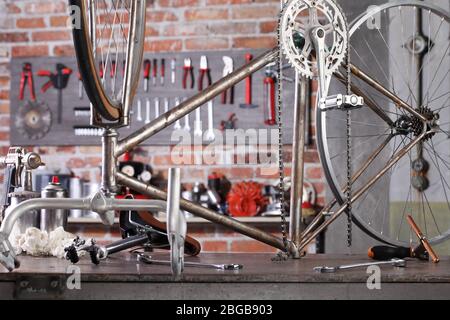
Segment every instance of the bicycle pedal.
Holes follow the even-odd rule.
[[[324,111],[337,109],[346,111],[349,110],[357,109],[361,108],[364,104],[364,100],[362,97],[355,95],[347,95],[337,94],[339,95],[334,95],[320,100],[320,108]]]

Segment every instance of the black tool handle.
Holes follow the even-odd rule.
[[[370,248],[368,252],[369,257],[375,260],[388,260],[396,258],[401,259],[409,257],[411,257],[411,250],[410,248],[402,247],[380,246],[377,246]]]
[[[148,235],[146,234],[140,234],[138,235],[129,237],[118,241],[108,245],[105,247],[108,255],[116,253],[125,250],[135,247],[143,245],[149,241]]]

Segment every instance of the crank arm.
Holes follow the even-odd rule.
[[[391,265],[395,267],[406,267],[406,260],[400,259],[391,259],[393,260],[386,261],[374,262],[345,265],[333,267],[323,266],[316,267],[315,266],[314,271],[321,273],[334,273],[340,270],[344,270],[374,266],[385,265]]]
[[[191,262],[184,262],[184,267],[192,267],[205,268],[230,271],[231,270],[240,270],[244,267],[243,266],[238,264],[211,264]],[[167,260],[155,260],[151,258],[151,256],[146,255],[142,254],[138,254],[137,259],[140,263],[141,262],[148,264],[160,265],[169,266],[171,265],[171,262]]]

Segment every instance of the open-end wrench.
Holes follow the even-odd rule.
[[[196,113],[195,116],[196,116],[194,124],[194,136],[201,137],[202,137],[203,133],[201,117],[201,109],[200,107],[196,109]]]
[[[137,115],[136,119],[138,122],[142,122],[143,121],[142,114],[142,103],[141,99],[138,99],[137,102]]]
[[[192,267],[207,268],[221,270],[240,270],[244,267],[243,266],[238,264],[212,264],[192,262],[188,262],[184,261],[184,267]],[[138,261],[141,262],[148,264],[161,265],[170,266],[171,262],[170,261],[160,260],[155,260],[151,258],[153,257],[140,253],[137,256]]]
[[[155,119],[159,117],[160,115],[160,102],[159,98],[155,98],[154,100],[155,108]]]
[[[175,122],[174,129],[175,130],[179,130],[183,127],[181,127],[181,123],[180,120],[178,120]],[[177,98],[175,98],[175,107],[179,105],[180,104],[180,100],[177,96]]]
[[[164,113],[167,113],[169,110],[169,98],[164,98]]]
[[[171,59],[171,83],[174,84],[175,84],[176,80],[176,59]]]
[[[209,101],[207,106],[208,108],[208,129],[206,133],[205,138],[208,141],[213,141],[215,140],[214,123],[213,104],[213,100]]]
[[[373,266],[377,265],[391,265],[395,267],[406,267],[406,260],[400,259],[391,259],[393,260],[386,261],[374,262],[364,263],[345,265],[333,267],[323,266],[319,266],[314,268],[314,271],[321,273],[334,273],[340,270],[345,270],[357,268],[361,268]]]
[[[150,123],[151,119],[151,103],[149,98],[146,98],[146,117],[145,122],[146,124]]]
[[[191,131],[190,122],[190,116],[191,115],[187,114],[186,115],[184,118],[184,122],[185,122],[184,126],[184,130],[189,132]],[[183,102],[187,100],[187,98],[185,98],[184,97]]]

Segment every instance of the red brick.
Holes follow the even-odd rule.
[[[102,158],[100,157],[87,157],[85,160],[86,164],[89,166],[96,167],[100,166],[102,162]]]
[[[9,100],[9,90],[0,90],[0,100]]]
[[[4,33],[0,33],[0,42],[8,43],[9,42],[26,42],[29,40],[28,35],[27,33],[21,32],[8,32]]]
[[[233,48],[249,48],[254,49],[267,48],[271,48],[277,45],[277,41],[275,37],[242,37],[240,38],[235,38],[233,41]]]
[[[207,0],[206,4],[209,5],[222,5],[229,4],[230,2],[230,0]]]
[[[23,57],[44,56],[48,56],[48,46],[46,45],[25,45],[21,46],[14,46],[12,49],[12,56],[15,57]]]
[[[228,250],[228,243],[225,241],[205,241],[201,243],[202,248],[202,252],[227,252]]]
[[[154,22],[173,21],[177,21],[178,19],[176,15],[171,12],[159,11],[150,11],[146,13],[147,21],[148,22]]]
[[[198,0],[172,0],[172,7],[191,7],[199,5],[200,1]]]
[[[277,21],[269,21],[265,22],[261,22],[260,25],[260,32],[263,33],[272,33],[276,31],[277,29],[278,24]]]
[[[0,133],[0,141],[9,141],[10,137],[10,133],[8,132],[3,131],[1,132]]]
[[[208,33],[208,29],[205,25],[197,24],[186,24],[182,26],[178,24],[172,24],[166,26],[163,31],[163,35],[166,36],[194,36],[207,35]]]
[[[323,176],[323,172],[321,167],[310,167],[306,169],[306,178],[309,179],[321,179]]]
[[[7,3],[6,5],[7,13],[12,14],[17,14],[22,12],[20,11],[22,11],[20,7],[15,4],[11,3]]]
[[[232,35],[241,34],[251,34],[255,33],[256,29],[256,24],[254,23],[239,23],[228,22],[224,23],[218,23],[210,24],[208,28],[209,31],[214,34]]]
[[[56,56],[75,56],[75,50],[73,45],[56,45],[53,49],[53,54]]]
[[[68,40],[72,39],[71,32],[67,31],[37,31],[39,32],[34,32],[32,33],[32,37],[33,41],[40,42],[56,41],[61,40]]]
[[[185,48],[188,50],[208,50],[225,49],[229,48],[229,43],[227,38],[219,38],[213,37],[215,38],[203,38],[189,39],[185,40]]]
[[[0,87],[4,87],[9,85],[10,81],[10,77],[8,76],[0,76]]]
[[[69,169],[74,168],[82,168],[86,167],[86,163],[83,159],[79,158],[70,158],[66,163],[66,165]]]
[[[7,127],[10,125],[10,118],[9,116],[7,117],[1,117],[0,120],[0,126]]]
[[[304,161],[305,159],[305,163],[318,163],[319,161],[319,156],[317,152],[318,151],[306,151],[304,155],[305,156]]]
[[[234,5],[245,4],[254,2],[254,0],[230,0],[230,4]]]
[[[233,19],[246,19],[246,20],[250,19],[271,18],[276,17],[279,12],[279,6],[258,6],[250,5],[252,6],[233,7],[233,11],[232,15]]]
[[[70,17],[66,16],[54,16],[50,17],[50,25],[53,27],[63,27],[67,26],[68,21]]]
[[[185,18],[187,21],[208,20],[223,20],[228,18],[228,10],[226,9],[190,9],[192,10],[187,10],[185,13]]]
[[[145,52],[168,52],[181,51],[182,47],[182,41],[180,40],[152,40],[150,41],[146,41],[144,48]]]
[[[65,1],[38,1],[40,2],[28,3],[26,4],[25,8],[25,12],[33,14],[39,14],[60,13],[65,13],[67,8],[67,5]]]
[[[0,105],[0,113],[5,114],[5,113],[9,113],[10,111],[10,107],[9,102],[1,102]]]
[[[156,155],[152,157],[152,163],[157,166],[169,166],[173,163],[171,155]]]
[[[269,253],[274,253],[278,251],[274,248],[262,243],[258,242],[254,240],[245,240],[243,241],[233,241],[231,244],[231,252],[251,252],[260,253],[264,252]]]
[[[46,22],[45,24],[44,18],[18,18],[16,22],[16,26],[19,28],[29,29],[32,28],[42,28],[46,27]]]
[[[145,36],[148,37],[155,36],[159,35],[159,31],[156,29],[152,27],[146,26],[145,32]]]

